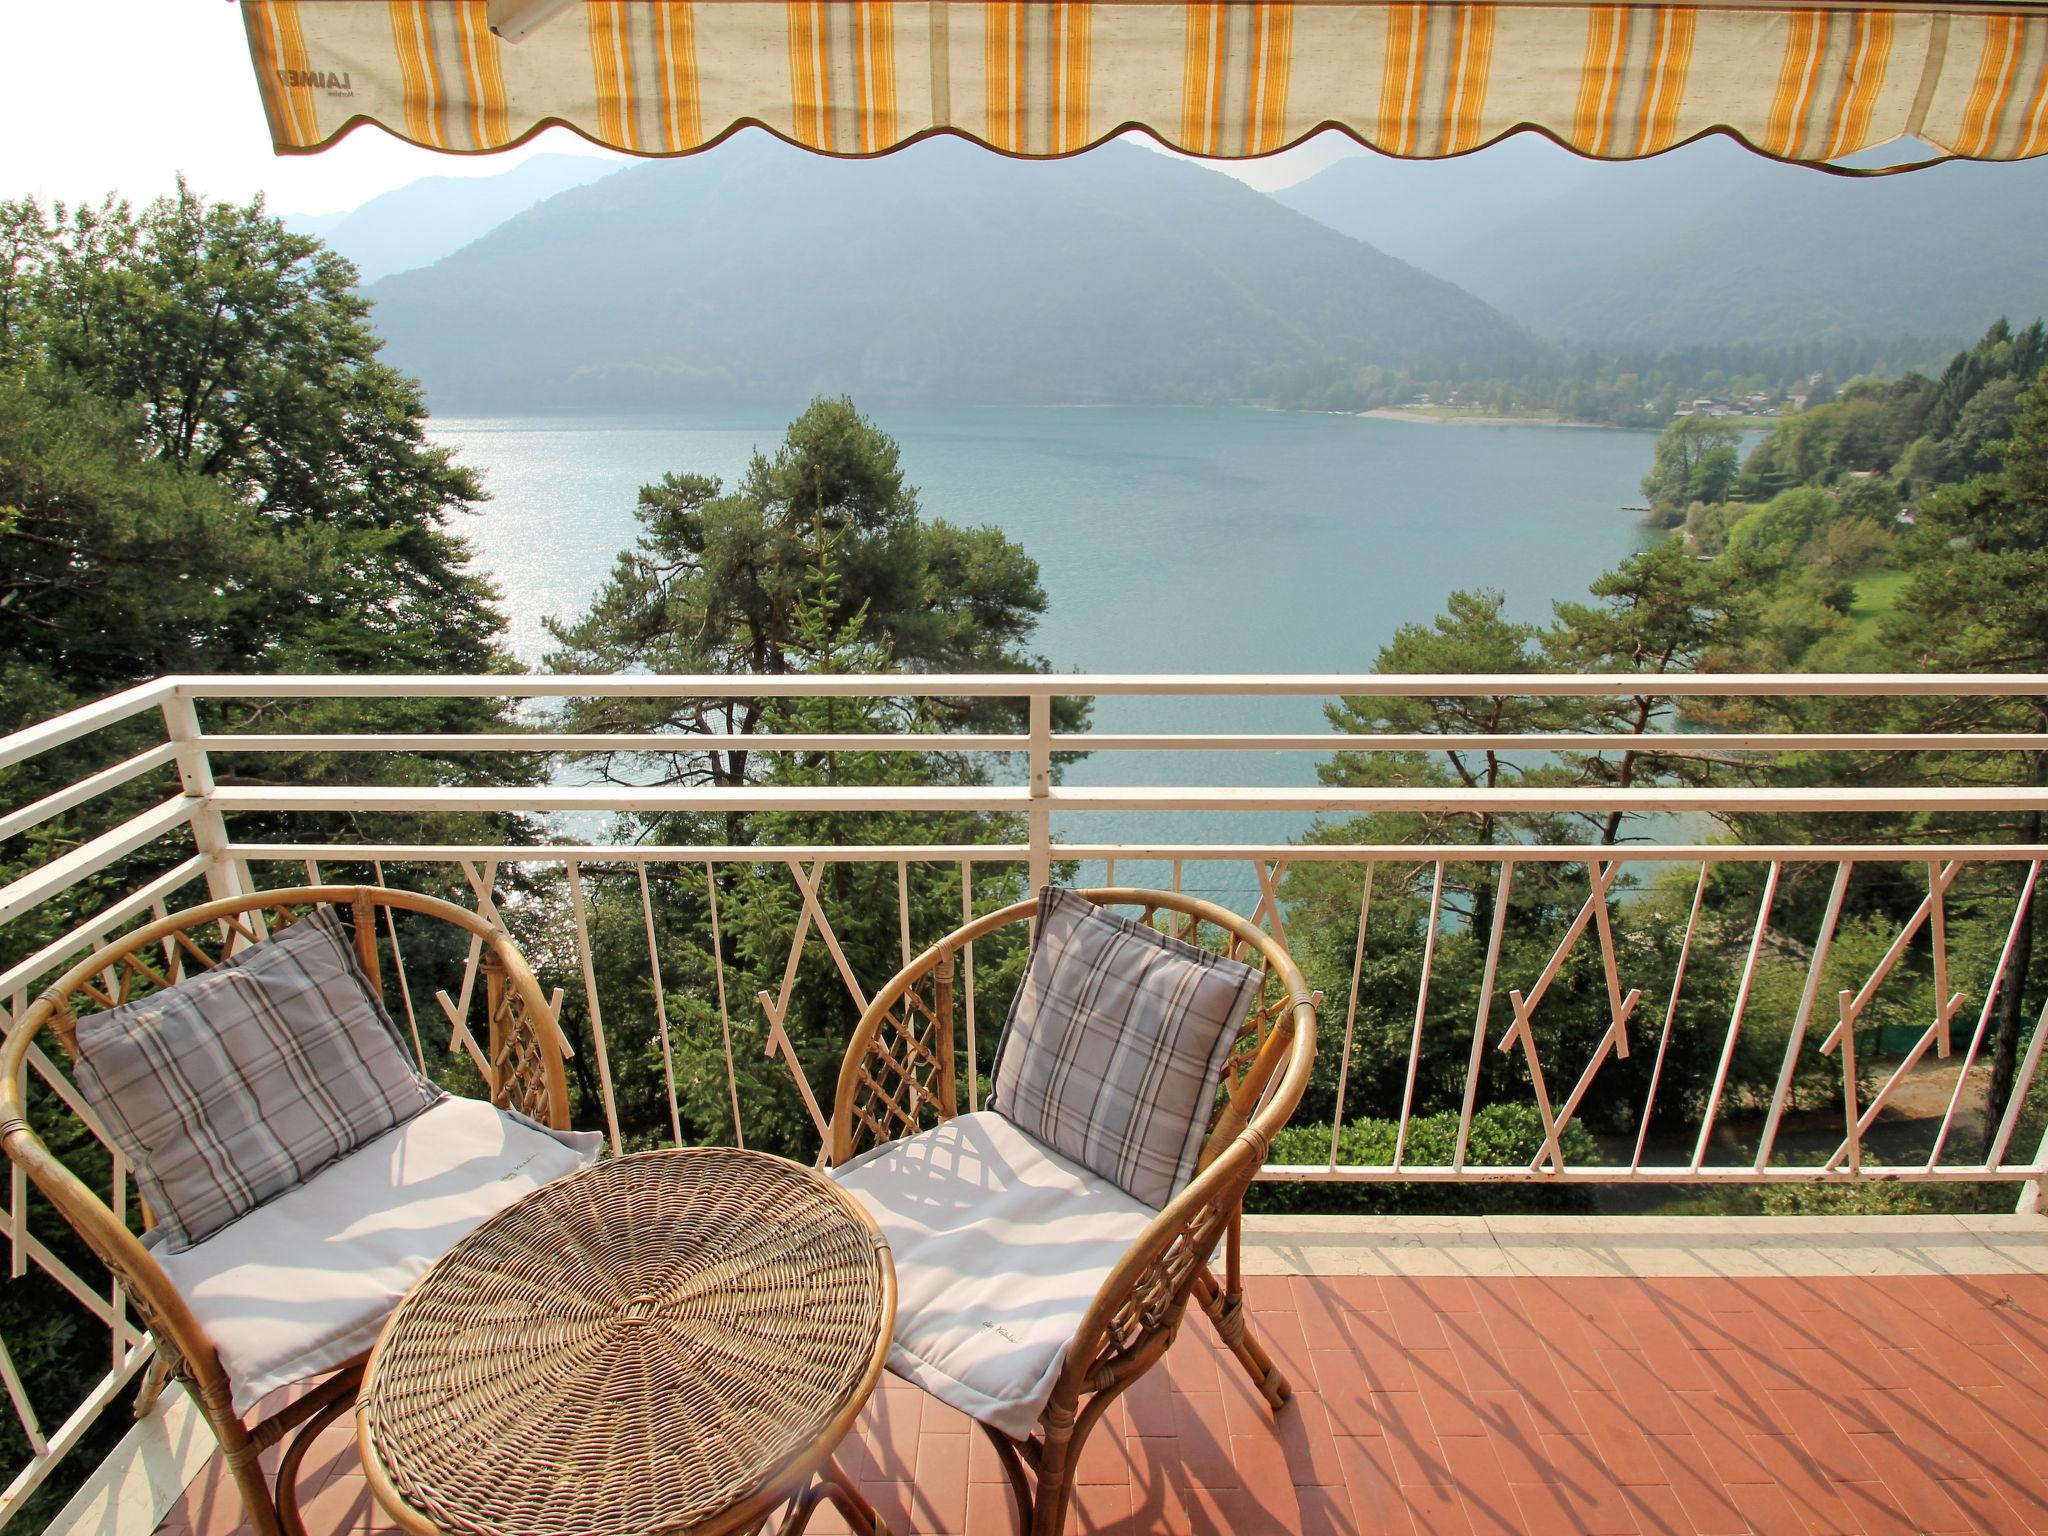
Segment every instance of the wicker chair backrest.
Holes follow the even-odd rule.
[[[949,934],[908,963],[871,1001],[849,1044],[832,1119],[831,1158],[840,1163],[869,1146],[924,1130],[957,1113],[962,1097],[956,1035],[959,991],[970,946],[1001,929],[1030,922],[1037,904],[1028,900],[993,912]],[[1206,1168],[1241,1133],[1257,1122],[1265,1126],[1265,1140],[1285,1122],[1300,1094],[1271,1106],[1278,1114],[1257,1115],[1254,1108],[1278,1085],[1300,1027],[1305,1024],[1301,1087],[1313,1052],[1313,1002],[1298,967],[1279,940],[1234,912],[1178,893],[1119,887],[1091,889],[1078,893],[1102,906],[1130,909],[1144,923],[1190,943],[1243,960],[1262,973],[1258,1005],[1247,1013],[1227,1062],[1198,1168]]]

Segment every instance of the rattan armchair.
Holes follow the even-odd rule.
[[[1101,1285],[1069,1347],[1036,1431],[1022,1439],[981,1423],[1004,1466],[1025,1532],[1053,1536],[1064,1530],[1074,1468],[1085,1440],[1112,1402],[1165,1354],[1193,1297],[1276,1412],[1292,1395],[1288,1382],[1247,1327],[1240,1270],[1241,1202],[1275,1135],[1289,1120],[1307,1085],[1314,1057],[1315,1000],[1281,942],[1221,906],[1177,894],[1126,887],[1081,891],[1098,905],[1139,909],[1144,921],[1185,940],[1218,948],[1263,969],[1263,986],[1231,1052],[1195,1177],[1152,1221]],[[871,1002],[856,1027],[839,1074],[828,1151],[836,1167],[871,1148],[931,1129],[957,1115],[954,993],[957,961],[966,946],[1007,925],[1029,921],[1037,904],[1026,900],[956,930],[912,960]],[[1220,1279],[1210,1266],[1220,1242],[1224,1261]]]
[[[393,910],[420,914],[457,928],[480,964],[489,1030],[484,1049],[489,1100],[559,1130],[567,1127],[566,1047],[549,1004],[523,958],[505,935],[472,912],[433,898],[381,887],[309,886],[215,901],[149,924],[75,965],[40,995],[0,1049],[0,1145],[109,1269],[147,1328],[156,1352],[135,1412],[147,1414],[168,1378],[183,1382],[219,1443],[253,1529],[261,1536],[301,1533],[295,1488],[299,1467],[313,1436],[350,1410],[362,1373],[360,1356],[263,1418],[237,1413],[215,1342],[139,1235],[48,1149],[27,1120],[28,1079],[32,1058],[44,1072],[58,1069],[38,1048],[46,1034],[71,1051],[79,1016],[140,997],[215,965],[235,948],[328,903],[351,915],[357,959],[380,991],[379,920]],[[258,1456],[285,1441],[274,1482],[267,1481]]]

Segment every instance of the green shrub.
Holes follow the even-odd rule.
[[[1863,1184],[1786,1184],[1766,1186],[1758,1192],[1763,1213],[1775,1216],[1909,1215],[2011,1210],[2013,1197],[2009,1188],[1990,1184],[1922,1183],[1888,1181]]]
[[[1596,1210],[1593,1191],[1588,1187],[1494,1182],[1461,1184],[1413,1181],[1379,1183],[1266,1182],[1254,1185],[1244,1204],[1249,1213],[1392,1214],[1581,1213]],[[1544,1146],[1541,1119],[1532,1105],[1495,1104],[1474,1113],[1466,1162],[1482,1166],[1510,1166],[1531,1161]],[[1459,1116],[1449,1111],[1412,1117],[1403,1157],[1405,1164],[1442,1167],[1454,1161]],[[1387,1166],[1393,1163],[1398,1127],[1391,1119],[1363,1118],[1344,1125],[1337,1157],[1340,1165]],[[1299,1125],[1279,1132],[1268,1160],[1280,1164],[1327,1164],[1331,1132],[1327,1125]],[[1595,1162],[1598,1151],[1590,1134],[1574,1122],[1561,1138],[1568,1165]]]

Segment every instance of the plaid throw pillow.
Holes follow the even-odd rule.
[[[1155,1208],[1162,1208],[1192,1177],[1227,1056],[1260,984],[1259,974],[1243,963],[1204,951],[1102,908],[1072,892],[1047,886],[1040,892],[1033,952],[996,1050],[989,1105],[1035,1138]]]
[[[286,929],[172,988],[79,1021],[75,1080],[126,1157],[172,1251],[188,1247],[438,1101],[444,1094],[420,1075],[359,965],[335,909],[325,905]]]

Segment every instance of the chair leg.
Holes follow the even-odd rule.
[[[1124,1388],[1120,1384],[1093,1394],[1077,1413],[1050,1408],[1041,1423],[1043,1436],[1033,1460],[1034,1476],[1028,1474],[1017,1444],[1005,1434],[985,1424],[978,1425],[992,1443],[1009,1480],[1018,1516],[1018,1528],[1030,1536],[1064,1536],[1074,1477],[1083,1445],[1109,1406]]]
[[[163,1393],[174,1378],[175,1368],[172,1357],[159,1347],[154,1351],[145,1367],[141,1385],[133,1406],[133,1417],[140,1422],[153,1412]]]
[[[1038,1459],[1033,1504],[1026,1529],[1030,1536],[1063,1536],[1071,1489],[1072,1473],[1078,1454],[1080,1440],[1086,1433],[1086,1425],[1078,1425],[1070,1410],[1062,1415],[1055,1410],[1044,1419],[1044,1439]]]
[[[232,1448],[223,1446],[223,1457],[242,1502],[248,1527],[254,1536],[285,1536],[270,1484],[260,1463],[260,1449],[245,1438],[242,1443]]]
[[[183,1379],[189,1395],[210,1428],[244,1511],[245,1525],[252,1536],[284,1536],[270,1485],[260,1460],[267,1441],[258,1438],[234,1411],[226,1378],[216,1373],[203,1380]]]
[[[975,1425],[991,1443],[1006,1474],[1018,1515],[1018,1529],[1027,1531],[1032,1528],[1034,1500],[1031,1485],[1015,1443],[1004,1433],[984,1423],[975,1420]]]
[[[1205,1268],[1197,1278],[1196,1296],[1220,1338],[1238,1360],[1275,1412],[1292,1396],[1292,1386],[1248,1328],[1242,1289],[1228,1290]]]
[[[338,1392],[294,1434],[285,1447],[275,1478],[274,1506],[283,1536],[307,1536],[299,1506],[297,1482],[303,1460],[312,1443],[326,1428],[354,1408],[356,1393],[352,1384],[346,1390]]]

